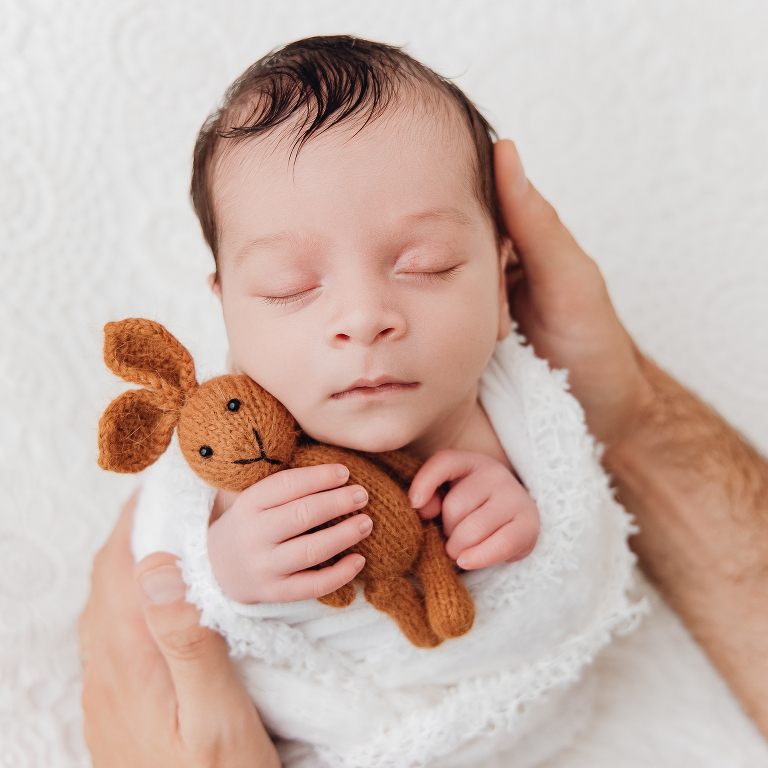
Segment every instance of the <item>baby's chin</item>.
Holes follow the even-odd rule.
[[[416,439],[412,426],[400,425],[391,420],[388,424],[377,423],[367,424],[362,420],[355,425],[347,426],[338,424],[325,426],[317,425],[308,427],[304,424],[300,424],[305,434],[317,441],[357,451],[375,453],[401,449]]]

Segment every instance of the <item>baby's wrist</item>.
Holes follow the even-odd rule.
[[[215,578],[219,586],[226,597],[236,602],[246,604],[255,602],[252,598],[249,587],[253,586],[250,579],[245,576],[245,571],[237,545],[239,538],[226,514],[223,514],[209,526],[207,540],[208,558]]]

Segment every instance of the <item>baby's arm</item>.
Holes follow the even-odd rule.
[[[227,596],[240,603],[291,602],[316,598],[334,591],[353,579],[364,565],[365,558],[358,554],[348,554],[332,565],[315,570],[310,570],[365,538],[373,528],[371,518],[364,514],[354,515],[332,526],[311,533],[307,532],[338,517],[352,513],[367,505],[368,493],[359,485],[345,486],[350,474],[347,468],[337,463],[280,471],[251,486],[237,497],[231,507],[210,525],[208,535],[209,558],[216,578]]]
[[[415,476],[409,491],[409,498],[422,517],[429,520],[442,512],[443,529],[447,538],[446,551],[465,570],[477,569],[505,561],[510,562],[524,558],[533,550],[539,534],[539,515],[534,501],[514,475],[499,462],[485,454],[452,450],[442,450],[430,457]],[[449,483],[449,489],[442,500],[438,490],[443,483]]]

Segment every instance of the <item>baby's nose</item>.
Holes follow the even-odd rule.
[[[396,340],[405,334],[406,326],[405,318],[393,308],[381,305],[377,307],[375,302],[361,301],[356,307],[346,304],[338,314],[329,321],[327,332],[327,339],[331,346],[341,346],[353,343],[368,345],[378,341],[389,340]]]

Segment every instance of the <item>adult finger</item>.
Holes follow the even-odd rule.
[[[370,517],[362,514],[353,516],[334,525],[316,532],[296,537],[280,545],[275,552],[275,557],[279,559],[283,573],[292,574],[314,567],[326,561],[359,542],[371,533],[373,525]]]
[[[277,472],[260,481],[244,491],[240,497],[261,509],[271,509],[312,494],[336,488],[346,483],[349,478],[349,470],[341,464],[325,464],[313,466],[293,468]]]
[[[152,737],[155,727],[168,710],[157,705],[173,692],[170,677],[146,625],[133,580],[134,561],[130,549],[130,533],[136,498],[135,493],[125,506],[111,535],[94,560],[90,596],[79,621],[83,681],[81,701],[84,716],[83,733],[95,768],[115,765],[115,756],[131,749],[134,743],[128,723],[137,731]]]
[[[335,591],[353,579],[359,572],[365,564],[365,558],[361,555],[352,552],[331,566],[316,570],[307,570],[291,575],[281,582],[275,602],[291,602],[317,598]]]
[[[505,139],[495,145],[496,181],[502,215],[522,265],[522,272],[511,276],[509,299],[512,313],[538,356],[548,360],[553,367],[568,369],[571,391],[583,406],[590,431],[607,444],[617,441],[643,412],[638,406],[650,396],[649,387],[639,367],[639,353],[615,312],[604,280],[595,262],[587,256],[558,218],[554,210],[526,179],[513,143]]]
[[[551,278],[561,280],[563,276],[575,270],[594,267],[594,263],[579,246],[567,228],[563,225],[553,207],[543,198],[526,177],[514,143],[509,139],[497,141],[494,148],[494,159],[497,188],[502,216],[517,253],[529,278],[535,282]]]
[[[418,510],[432,499],[439,486],[446,482],[450,482],[464,477],[477,468],[479,460],[479,455],[473,453],[448,449],[439,451],[427,460],[414,477],[409,490],[409,499],[414,508]]]
[[[134,572],[140,599],[148,627],[168,667],[176,693],[179,726],[184,743],[205,749],[221,730],[222,713],[230,713],[238,717],[255,715],[255,710],[235,674],[224,638],[210,629],[200,626],[198,609],[184,599],[186,588],[174,556],[166,553],[154,553],[137,564]]]
[[[271,542],[280,543],[301,535],[336,518],[349,514],[366,506],[368,502],[368,493],[362,486],[354,485],[309,495],[268,510],[259,516],[258,524]]]

